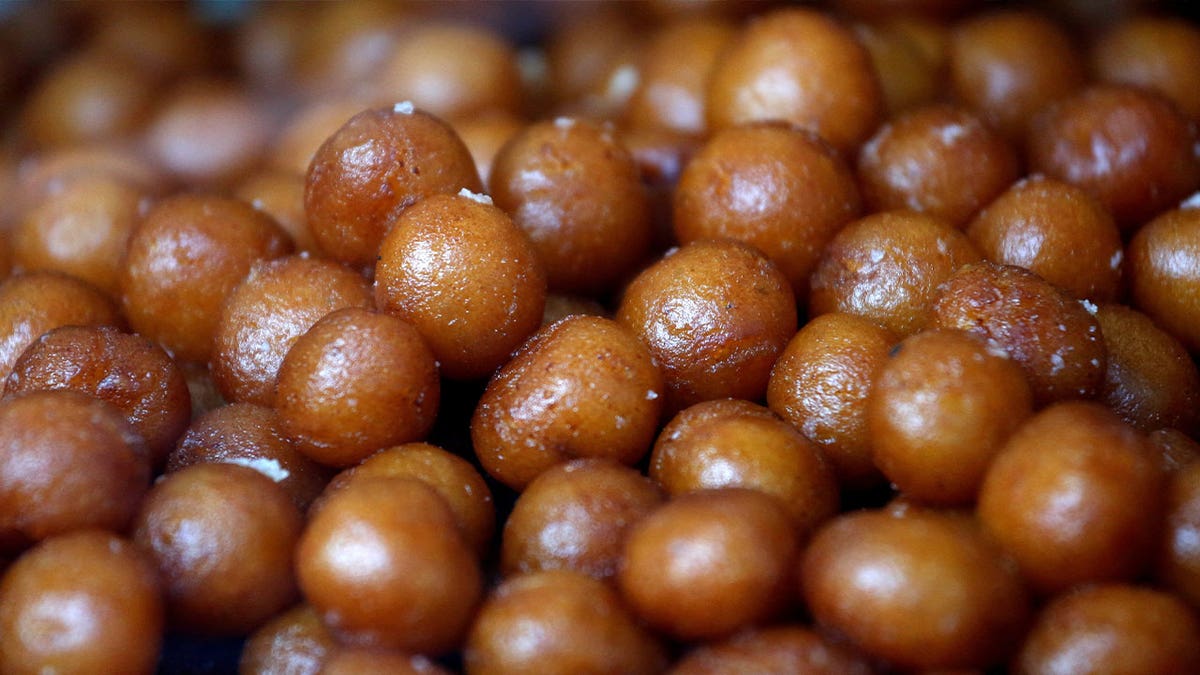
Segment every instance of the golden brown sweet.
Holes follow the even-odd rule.
[[[847,646],[831,641],[810,628],[792,624],[783,625],[745,631],[725,640],[702,644],[684,655],[669,670],[670,675],[722,675],[728,673],[804,673],[808,675],[867,675],[875,671],[866,658]]]
[[[339,647],[331,652],[326,658],[320,670],[321,675],[377,675],[383,673],[390,675],[450,675],[451,671],[444,669],[425,656],[414,655],[400,651],[357,647]]]
[[[301,604],[278,614],[249,636],[240,655],[238,666],[241,675],[276,675],[289,672],[293,675],[318,675],[329,653],[337,648],[336,641],[310,605]]]
[[[1134,85],[1158,91],[1173,101],[1185,115],[1194,120],[1200,120],[1200,73],[1194,65],[1200,62],[1200,31],[1195,24],[1181,17],[1161,16],[1146,14],[1113,24],[1093,44],[1090,51],[1091,67],[1101,81]]]
[[[1154,569],[1156,578],[1166,587],[1196,608],[1200,608],[1200,552],[1192,543],[1200,534],[1200,463],[1192,462],[1175,471],[1168,479],[1164,522]]]
[[[271,217],[288,234],[298,252],[317,252],[316,245],[308,226],[307,217],[304,210],[304,174],[268,169],[251,174],[240,183],[235,191],[236,197]]]
[[[1166,212],[1140,229],[1130,242],[1127,251],[1131,294],[1135,308],[1147,314],[1161,327],[1173,335],[1193,353],[1200,352],[1200,209],[1192,205]]]
[[[941,23],[908,17],[877,22],[857,23],[852,25],[856,37],[868,51],[879,81],[886,111],[889,117],[913,108],[932,102],[940,92],[945,46],[935,51],[926,48],[924,34],[935,36],[943,43],[947,40],[948,29]]]

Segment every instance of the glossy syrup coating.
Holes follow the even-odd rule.
[[[803,596],[817,622],[843,635],[868,654],[883,659],[895,667],[916,670],[979,668],[1000,663],[1019,640],[1029,614],[1029,600],[1015,569],[969,518],[946,512],[916,509],[900,517],[883,511],[859,511],[841,515],[819,531],[804,553],[802,564]]]
[[[1193,543],[1200,534],[1200,464],[1194,461],[1173,472],[1168,479],[1164,524],[1154,568],[1155,578],[1167,588],[1189,603],[1195,609],[1200,609],[1200,553]]]
[[[1124,232],[1131,232],[1200,187],[1200,155],[1197,150],[1197,129],[1168,99],[1149,91],[1122,85],[1093,85],[1047,107],[1031,122],[1026,141],[1027,162],[1030,170],[1078,185],[1093,194],[1112,214]]]
[[[147,449],[122,412],[108,403],[77,391],[35,391],[0,401],[0,535],[17,534],[32,542],[74,530],[94,527],[123,532],[137,510],[148,487],[151,474]]]
[[[688,162],[673,193],[673,228],[679,243],[686,244],[696,240],[728,238],[753,245],[772,259],[788,280],[797,297],[807,297],[809,278],[825,245],[843,225],[860,215],[863,207],[853,172],[831,147],[814,134],[782,124],[754,124],[725,129],[712,136]]]
[[[13,263],[22,270],[52,270],[71,275],[92,284],[112,297],[119,297],[118,277],[129,237],[148,205],[147,194],[132,183],[110,176],[96,175],[77,179],[63,186],[60,191],[46,197],[26,212],[11,234]]]
[[[947,104],[935,104],[918,108],[893,119],[881,127],[862,148],[858,156],[858,173],[865,201],[872,210],[907,209],[941,218],[957,227],[963,227],[974,213],[1010,186],[1019,176],[1018,157],[1010,143],[987,126],[980,118],[963,108]]]
[[[544,265],[550,289],[591,295],[610,290],[625,279],[648,253],[651,241],[650,203],[636,163],[610,127],[578,118],[562,117],[531,124],[511,139],[496,155],[488,185],[496,206],[508,213],[529,236]]]
[[[374,265],[380,241],[400,212],[426,196],[439,193],[457,193],[462,187],[477,192],[483,188],[470,153],[449,125],[438,118],[403,101],[392,106],[364,110],[350,119],[321,145],[312,159],[306,178],[305,207],[312,233],[320,249],[336,260],[358,267]]]
[[[1040,673],[1189,673],[1200,669],[1200,622],[1195,613],[1175,596],[1149,588],[1118,584],[1104,584],[1079,589],[1056,597],[1041,610],[1029,634],[1012,661],[1013,672],[1021,675]]]
[[[487,377],[540,326],[548,280],[536,249],[524,232],[486,197],[467,192],[455,195],[431,195],[402,212],[381,243],[375,274],[375,301],[380,310],[411,323],[426,340],[446,377],[460,379]]]
[[[318,675],[329,654],[338,648],[335,638],[324,625],[312,607],[306,604],[299,604],[274,616],[250,635],[245,642],[239,658],[238,671],[241,675]]]
[[[1127,250],[1131,296],[1135,308],[1147,314],[1161,327],[1175,337],[1194,354],[1200,352],[1200,208],[1189,206],[1164,213],[1140,229],[1130,242]]]
[[[209,358],[223,302],[234,288],[246,276],[255,260],[274,258],[291,252],[292,244],[283,230],[270,218],[242,202],[210,194],[179,194],[156,203],[134,230],[129,240],[119,281],[122,309],[134,331],[161,344],[177,357],[185,360],[204,361]]]
[[[1083,87],[1086,75],[1084,60],[1066,27],[1036,10],[1000,9],[966,18],[952,28],[948,52],[949,85],[953,96],[975,112],[1007,138],[1015,142],[1022,139],[1031,118],[1046,105]]]
[[[0,381],[7,379],[15,362],[25,349],[44,333],[58,327],[76,325],[122,326],[124,321],[111,300],[92,286],[72,277],[52,272],[35,272],[9,277],[0,283]]]
[[[1147,438],[1151,446],[1159,455],[1161,469],[1170,474],[1190,464],[1200,458],[1200,442],[1180,430],[1168,428],[1164,428],[1149,432]]]
[[[1071,398],[1091,398],[1099,392],[1103,384],[1107,355],[1099,324],[1094,316],[1095,305],[1074,299],[1028,270],[986,262],[963,267],[940,287],[932,311],[930,326],[962,330],[985,340],[989,346],[1001,350],[1022,367],[1032,387],[1036,406]]]
[[[1123,83],[1155,90],[1171,99],[1185,115],[1194,120],[1200,120],[1200,73],[1195,66],[1200,60],[1200,31],[1194,23],[1180,17],[1158,16],[1146,14],[1115,23],[1092,44],[1090,51],[1091,67],[1098,79],[1106,82]]]
[[[477,469],[466,459],[433,445],[417,442],[383,449],[371,455],[358,464],[335,477],[325,492],[326,497],[352,481],[370,477],[386,477],[407,478],[421,481],[434,490],[445,500],[465,538],[481,556],[486,552],[496,528],[496,514],[490,489]]]
[[[21,354],[4,384],[4,395],[10,396],[30,391],[46,389],[67,389],[89,394],[112,404],[124,414],[136,432],[144,439],[154,468],[161,467],[190,420],[191,400],[184,375],[177,365],[159,346],[140,336],[124,333],[112,327],[66,326],[45,333]]]
[[[626,538],[625,554],[616,579],[622,595],[635,614],[653,628],[680,640],[720,638],[771,618],[787,607],[794,588],[794,567],[799,543],[794,524],[778,499],[756,490],[728,488],[684,494],[671,500],[632,526]]]
[[[775,359],[796,330],[795,298],[785,276],[762,254],[745,244],[724,240],[706,240],[690,243],[670,253],[638,275],[626,288],[615,317],[646,344],[664,376],[667,386],[665,408],[670,414],[701,401],[727,397],[761,400]]]
[[[882,118],[884,102],[881,89],[868,53],[849,29],[830,16],[810,8],[786,8],[765,13],[747,23],[719,59],[710,76],[707,93],[709,126],[713,131],[752,121],[771,119],[781,119],[816,132],[841,152],[851,154],[870,136]]]
[[[298,508],[303,512],[323,489],[329,478],[330,471],[299,452],[281,431],[276,411],[272,408],[246,403],[234,403],[221,406],[196,417],[180,438],[176,447],[168,456],[166,471],[170,473],[194,464],[208,462],[222,462],[241,465],[256,469],[280,485]]]
[[[308,226],[307,217],[304,210],[304,190],[305,182],[303,174],[271,169],[267,169],[251,174],[239,183],[234,192],[234,196],[271,217],[289,236],[298,252],[317,252],[316,245]]]
[[[890,358],[879,369],[867,403],[867,421],[873,444],[873,457],[881,472],[905,495],[919,502],[948,505],[973,503],[990,462],[1019,425],[1033,413],[1033,395],[1021,368],[1004,354],[989,349],[984,341],[959,331],[934,329],[919,332],[897,345]]]
[[[161,586],[155,569],[141,550],[116,535],[93,529],[50,538],[15,561],[6,571],[0,583],[0,671],[17,675],[51,672],[68,674],[103,673],[154,674],[163,640],[164,614]]]
[[[534,672],[550,675],[572,675],[578,673],[624,673],[630,675],[647,675],[660,672],[666,665],[666,653],[662,644],[633,617],[611,586],[579,572],[567,570],[547,570],[517,575],[507,579],[491,591],[480,608],[466,641],[463,654],[465,670],[469,675],[495,675]]]
[[[559,464],[541,474],[522,491],[505,521],[500,556],[500,570],[505,577],[550,569],[569,569],[603,580],[614,578],[621,560],[625,539],[630,527],[654,510],[665,500],[662,490],[652,481],[636,470],[606,459],[578,459]]]
[[[482,573],[476,555],[457,527],[453,513],[436,491],[419,481],[401,478],[372,477],[354,481],[331,494],[309,520],[296,550],[296,575],[305,598],[344,645],[403,649],[417,653],[438,654],[458,648],[473,617],[483,589]]]
[[[964,265],[981,260],[980,253],[964,234],[942,219],[909,211],[891,211],[873,214],[852,222],[839,231],[822,253],[812,277],[809,310],[811,317],[835,311],[861,316],[902,337],[917,332],[929,322],[938,287]]]
[[[256,263],[247,276],[229,295],[220,312],[213,341],[213,354],[210,364],[213,378],[226,400],[271,405],[275,397],[275,382],[280,365],[293,343],[323,317],[333,311],[347,307],[370,308],[372,304],[370,287],[364,278],[347,267],[328,260],[297,256]]]
[[[356,306],[330,312],[297,338],[281,362],[275,384],[275,404],[281,429],[303,454],[325,465],[349,467],[380,448],[425,438],[435,421],[440,401],[440,382],[436,360],[416,328],[403,320]]]
[[[1099,398],[1137,428],[1147,432],[1166,427],[1175,428],[1193,434],[1200,430],[1200,374],[1195,363],[1180,342],[1160,328],[1146,315],[1122,305],[1107,304],[1100,306],[1096,314],[1108,354],[1104,383]]]
[[[848,646],[832,642],[811,628],[792,623],[745,631],[724,640],[702,644],[686,654],[669,669],[669,675],[723,675],[729,673],[802,673],[808,675],[868,675],[875,671],[869,660]]]
[[[989,261],[1023,267],[1077,297],[1099,302],[1114,301],[1120,292],[1124,255],[1121,235],[1112,217],[1098,201],[1081,188],[1060,180],[1035,175],[1017,182],[981,210],[966,227],[967,235]]]
[[[1162,515],[1164,479],[1159,458],[1139,433],[1106,408],[1093,402],[1070,401],[1049,406],[1024,423],[992,462],[980,490],[977,513],[985,528],[1014,559],[1034,590],[1049,594],[1083,582],[1135,579],[1151,561]]]
[[[833,468],[820,449],[791,425],[760,405],[737,399],[722,399],[699,403],[681,411],[664,427],[655,444],[650,459],[649,475],[672,497],[699,490],[738,487],[761,491],[778,499],[793,521],[797,535],[803,539],[838,511],[838,483]]]
[[[893,334],[864,318],[851,314],[836,312],[813,318],[788,342],[772,369],[766,395],[768,408],[792,424],[807,438],[819,447],[834,469],[841,484],[850,488],[862,488],[878,482],[881,477],[873,461],[871,437],[867,429],[866,403],[878,370],[886,361],[889,351],[897,340]]]
[[[187,634],[244,636],[296,600],[297,592],[293,569],[293,555],[303,522],[302,515],[283,489],[255,470],[227,463],[200,463],[167,475],[149,491],[134,522],[132,538],[150,554],[164,582],[169,625]]]
[[[332,651],[325,660],[320,671],[321,675],[376,675],[383,673],[390,675],[450,675],[451,671],[442,668],[425,656],[415,655],[395,650],[387,650],[357,647],[340,647]]]
[[[623,121],[631,127],[669,131],[693,135],[702,135],[707,131],[706,90],[707,80],[723,49],[736,33],[736,27],[730,21],[717,17],[697,16],[680,18],[666,22],[647,38],[640,55],[638,84],[623,110]]]
[[[471,418],[471,435],[474,451],[485,472],[517,491],[556,463],[579,457],[607,457],[631,466],[648,452],[660,419],[665,389],[663,378],[650,353],[631,331],[609,319],[575,314],[540,330],[492,377]]]

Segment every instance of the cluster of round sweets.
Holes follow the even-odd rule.
[[[163,657],[177,639],[238,645],[241,673],[1139,673],[1200,673],[1200,91],[1200,25],[1140,2],[1053,2],[1040,11],[972,0],[841,0],[816,6],[659,0],[635,4],[242,3],[236,22],[190,14],[222,3],[24,3],[0,20],[0,390],[0,673],[140,673],[200,668]]]

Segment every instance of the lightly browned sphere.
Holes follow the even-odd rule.
[[[1130,285],[1134,306],[1151,317],[1161,327],[1173,335],[1193,353],[1200,353],[1200,207],[1190,200],[1183,208],[1167,211],[1140,229],[1128,245],[1128,257]]]
[[[308,604],[299,604],[276,615],[247,638],[240,656],[238,667],[241,675],[278,675],[285,672],[294,675],[317,675],[329,654],[338,648],[334,637],[321,621],[316,611]]]
[[[725,640],[701,644],[676,661],[668,672],[672,675],[725,675],[729,673],[802,673],[806,675],[868,675],[875,672],[867,658],[845,645],[833,642],[811,628],[787,624],[745,631]]]
[[[1115,23],[1092,45],[1090,52],[1091,65],[1098,79],[1109,82],[1131,84],[1158,91],[1172,100],[1184,114],[1194,120],[1200,121],[1200,73],[1195,66],[1200,60],[1200,29],[1194,23],[1179,17],[1157,16],[1146,14]]]
[[[1200,462],[1193,462],[1173,472],[1168,480],[1164,525],[1155,567],[1155,578],[1167,588],[1189,603],[1195,609],[1200,610],[1200,552],[1193,543],[1200,537]]]

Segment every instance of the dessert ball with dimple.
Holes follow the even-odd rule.
[[[637,276],[625,289],[615,319],[634,333],[648,348],[663,373],[667,388],[666,409],[672,413],[700,401],[729,397],[756,400],[762,397],[775,359],[796,330],[796,302],[787,279],[767,257],[747,245],[725,240],[705,240],[691,243],[669,253]]]
[[[819,449],[795,428],[764,407],[744,400],[723,399],[699,403],[680,412],[662,430],[651,454],[649,474],[671,497],[700,490],[739,487],[760,491],[779,499],[792,519],[799,537],[806,537],[822,522],[835,514],[838,508],[837,480],[832,467]]]
[[[423,439],[432,427],[440,401],[440,383],[436,359],[415,327],[403,320],[357,307],[349,307],[326,314],[292,344],[279,366],[275,387],[275,404],[282,432],[307,456],[325,465],[351,466],[382,447]]]
[[[599,579],[614,578],[623,554],[624,541],[630,527],[658,507],[664,500],[662,489],[635,469],[607,459],[578,459],[562,463],[542,473],[523,490],[505,520],[500,557],[500,569],[503,574],[510,575],[548,569],[571,569]]]
[[[688,652],[672,665],[669,675],[722,675],[728,673],[804,673],[808,675],[867,675],[875,671],[867,658],[848,646],[831,640],[811,628],[795,624],[785,624],[745,631],[725,640],[705,643]]]
[[[913,335],[895,347],[890,358],[880,367],[867,402],[867,421],[873,444],[873,459],[881,471],[905,496],[920,502],[948,505],[972,503],[992,459],[1016,429],[1033,411],[1032,391],[1020,367],[1003,354],[989,348],[984,341],[960,331],[932,329]]]
[[[1019,176],[1017,154],[1008,141],[986,126],[980,118],[962,108],[946,104],[937,104],[916,109],[893,119],[880,128],[863,147],[858,157],[858,176],[862,183],[864,200],[873,210],[908,209],[941,218],[958,227],[963,227],[974,213],[1011,185]]]
[[[759,491],[740,488],[729,488],[691,493],[674,498],[635,524],[628,534],[617,580],[622,596],[638,617],[664,634],[683,640],[726,637],[738,630],[770,619],[788,606],[795,582],[794,569],[798,540],[792,520],[776,498]]]
[[[716,133],[688,162],[673,193],[673,229],[680,244],[698,240],[726,238],[745,242],[767,254],[785,275],[797,297],[807,297],[809,277],[825,245],[843,225],[860,215],[862,206],[854,174],[834,150],[814,134],[782,124],[756,124],[726,129]]]
[[[374,291],[378,308],[413,325],[427,342],[445,375],[459,379],[486,377],[504,362],[539,327],[545,302],[546,276],[536,250],[525,233],[486,197],[465,191],[457,195],[431,195],[405,210],[382,241],[376,266]]]
[[[45,333],[18,358],[9,377],[5,381],[4,394],[8,396],[36,390],[63,389],[78,391],[109,402],[119,409],[146,443],[153,467],[161,467],[190,420],[191,402],[184,375],[177,365],[160,347],[140,336],[128,334],[111,327],[66,326]]]
[[[1099,302],[1115,300],[1121,290],[1124,253],[1120,232],[1108,211],[1093,197],[1081,188],[1059,180],[1036,175],[1017,182],[981,210],[966,227],[967,235],[989,261],[1023,267],[1077,297]]]
[[[426,654],[440,654],[456,648],[467,632],[483,590],[483,579],[478,558],[456,525],[452,512],[435,490],[414,479],[380,477],[357,480],[330,495],[307,523],[296,550],[296,575],[304,596],[343,644],[403,649]]]
[[[437,193],[455,193],[464,188],[479,192],[482,187],[470,152],[446,122],[403,101],[393,106],[364,110],[350,119],[320,146],[309,165],[305,195],[305,208],[312,234],[320,249],[336,260],[358,267],[369,267],[374,263],[382,237],[401,212],[422,198]]]
[[[299,604],[274,616],[248,637],[241,652],[238,664],[239,672],[248,675],[272,675],[280,673],[292,673],[296,675],[318,675],[329,654],[339,648],[334,637],[321,621],[316,611],[308,604]]]
[[[650,352],[629,329],[606,318],[574,315],[540,330],[494,375],[480,399],[471,420],[471,436],[475,454],[485,471],[502,483],[519,490],[554,464],[578,457],[607,457],[631,466],[649,450],[660,418],[665,390],[663,378]]]
[[[1175,337],[1194,353],[1200,352],[1200,207],[1189,205],[1183,208],[1166,212],[1140,229],[1130,242],[1127,250],[1131,293],[1134,306],[1151,317],[1156,323]]]
[[[130,237],[119,281],[123,311],[135,331],[161,344],[178,358],[202,362],[210,356],[222,305],[232,290],[246,276],[255,260],[275,258],[291,252],[292,244],[286,234],[272,219],[240,201],[206,194],[180,194],[160,201],[147,213]]]
[[[866,405],[877,371],[885,362],[896,339],[893,334],[867,319],[851,314],[835,312],[813,318],[788,342],[772,369],[766,395],[767,404],[771,410],[800,430],[803,435],[818,446],[834,468],[840,482],[849,488],[860,488],[878,482],[881,477],[873,461],[871,437],[867,429]]]
[[[977,513],[986,530],[1014,559],[1033,588],[1047,595],[1080,583],[1136,579],[1152,560],[1163,511],[1164,477],[1157,454],[1150,449],[1142,435],[1106,408],[1093,402],[1069,401],[1047,407],[1021,425],[990,465],[980,490]]]
[[[203,463],[167,475],[150,489],[133,524],[133,539],[148,552],[163,579],[169,624],[178,631],[208,635],[246,635],[297,598],[292,556],[303,524],[302,515],[284,490],[267,477],[250,468],[224,463]]]
[[[1200,187],[1200,162],[1196,127],[1167,98],[1146,90],[1124,85],[1093,85],[1048,106],[1031,121],[1026,141],[1027,162],[1030,170],[1075,184],[1090,192],[1112,213],[1123,232],[1131,232]]]
[[[646,675],[659,672],[666,666],[666,652],[663,645],[634,618],[610,586],[579,572],[564,570],[548,570],[517,575],[506,579],[489,593],[474,620],[463,650],[464,670],[472,675],[494,675],[535,672],[551,675],[573,675],[577,673],[623,673],[631,675]]]
[[[141,549],[112,533],[90,530],[50,538],[15,561],[6,571],[0,583],[0,670],[6,673],[107,673],[150,674],[156,672],[163,640],[164,614],[161,583],[153,566]]]
[[[292,256],[256,264],[244,280],[231,291],[217,318],[210,368],[215,382],[227,401],[272,405],[275,397],[275,383],[281,363],[294,342],[324,316],[335,310],[350,307],[369,308],[373,305],[369,284],[362,276],[345,266],[326,259]]]
[[[883,115],[883,97],[869,55],[850,30],[829,15],[810,8],[786,8],[764,14],[748,22],[735,37],[715,65],[708,82],[707,97],[709,127],[714,130],[758,120],[781,119],[814,131],[843,153],[851,153],[872,134]]]
[[[980,254],[964,234],[942,219],[909,211],[890,211],[870,215],[850,223],[838,232],[823,251],[812,276],[809,309],[811,317],[835,311],[861,316],[902,337],[918,331],[929,322],[938,287],[964,265],[980,260]]]
[[[1016,644],[1026,625],[1030,604],[1020,576],[998,548],[965,515],[929,510],[914,510],[901,516],[881,511],[860,511],[841,515],[819,531],[805,551],[801,565],[803,596],[817,623],[841,634],[867,653],[900,668],[916,670],[982,668],[1000,663]]]
[[[650,203],[635,162],[610,127],[579,118],[561,117],[528,125],[501,148],[494,161],[488,187],[496,206],[508,213],[529,236],[544,265],[550,289],[591,295],[611,290],[628,276],[648,253],[652,238]]]
[[[1107,353],[1093,304],[1074,299],[1028,270],[1019,267],[983,262],[962,268],[940,287],[932,309],[931,326],[963,330],[984,340],[991,346],[1003,351],[1023,369],[1033,389],[1035,405],[1040,406],[1057,400],[1093,397],[1103,384]]]
[[[1155,90],[1171,99],[1185,115],[1200,122],[1200,73],[1195,66],[1200,60],[1200,28],[1185,18],[1144,14],[1112,24],[1092,45],[1090,51],[1091,66],[1098,79],[1108,82],[1129,84]]]
[[[120,411],[110,404],[78,391],[34,391],[0,401],[0,536],[16,534],[31,542],[78,529],[99,528],[122,532],[136,512],[150,483],[150,459],[145,444]]]

